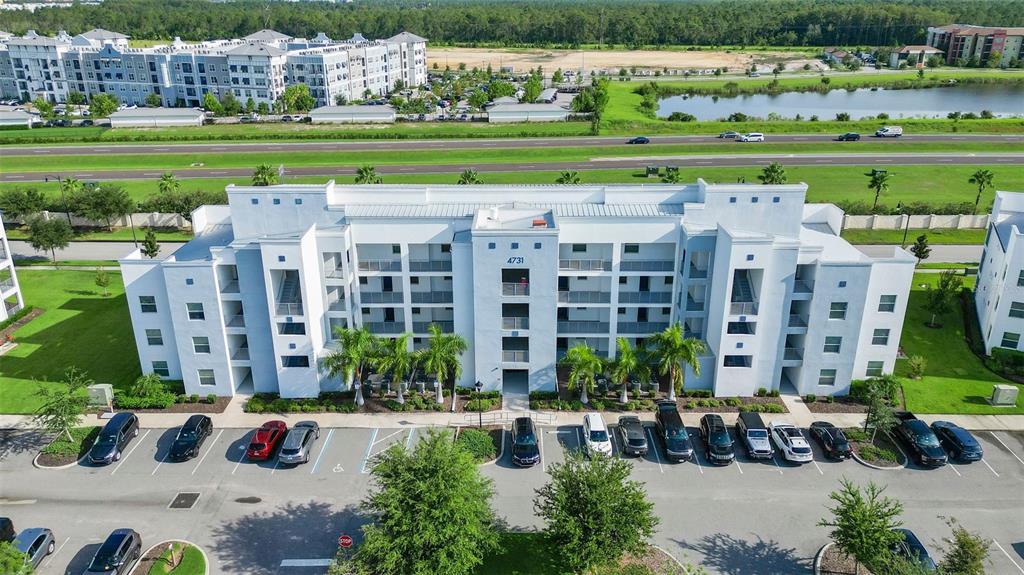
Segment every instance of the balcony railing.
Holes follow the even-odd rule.
[[[225,324],[227,328],[228,327],[235,328],[241,328],[246,326],[244,314],[237,314],[228,318]],[[291,314],[294,315],[301,315],[301,313],[297,314]]]
[[[441,329],[442,333],[454,333],[454,321],[443,320],[445,321],[423,321],[413,322],[413,333],[424,334],[429,333],[430,329],[430,325],[435,324]]]
[[[358,271],[381,272],[398,272],[402,271],[401,260],[363,260],[358,262]]]
[[[784,348],[784,360],[790,360],[797,361],[802,360],[802,349],[798,348]]]
[[[429,292],[411,292],[412,303],[453,303],[453,292],[447,291],[433,291]]]
[[[688,296],[687,300],[686,311],[704,311],[704,301],[698,301]]]
[[[303,315],[303,303],[276,303],[276,315]]]
[[[814,281],[810,280],[796,279],[794,282],[794,293],[808,294],[813,293]]]
[[[802,328],[807,327],[807,323],[806,319],[802,316],[798,314],[790,314],[788,321],[788,326],[795,328]]]
[[[502,362],[529,362],[529,352],[525,350],[520,350],[518,351],[502,351]]]
[[[529,317],[502,317],[502,330],[525,330],[529,329]]]
[[[236,294],[240,292],[239,284],[237,280],[233,280],[224,284],[221,290],[221,294]]]
[[[706,279],[708,276],[708,268],[701,269],[696,266],[691,264],[689,268],[689,277],[692,279]]]
[[[674,268],[674,262],[670,260],[622,260],[620,263],[620,271],[636,271],[655,272],[672,271]]]
[[[246,346],[246,348],[240,348],[234,351],[231,356],[232,360],[249,360],[250,358],[249,350]]]
[[[659,333],[665,330],[668,326],[668,322],[619,322],[617,330],[619,334],[648,334]]]
[[[328,311],[345,311],[346,307],[344,298],[328,302]]]
[[[609,322],[595,321],[557,321],[557,332],[569,334],[590,333],[607,334],[610,326]]]
[[[529,296],[529,283],[506,282],[502,282],[502,296]]]
[[[671,303],[673,293],[665,291],[645,292],[641,291],[639,292],[619,292],[619,303]]]
[[[758,311],[758,306],[757,302],[734,302],[730,304],[730,313],[733,315],[757,315]]]
[[[343,268],[340,267],[332,269],[325,270],[325,277],[335,279],[342,279],[345,277]]]
[[[449,260],[413,260],[409,262],[409,267],[411,272],[448,272],[452,271],[452,262]]]
[[[568,271],[611,271],[612,267],[612,261],[596,259],[559,259],[559,270]]]
[[[15,283],[13,278],[7,278],[0,280],[0,291],[5,291],[11,289],[15,287]]]
[[[364,327],[373,334],[399,334],[404,332],[405,328],[404,322],[365,322]]]
[[[558,291],[558,303],[596,303],[601,304],[606,303],[610,303],[611,296],[610,292],[592,291]]]
[[[378,292],[360,291],[360,299],[362,303],[367,304],[392,303],[403,303],[404,300],[402,292]]]
[[[4,301],[4,305],[9,315],[13,314],[21,310],[23,307],[16,302],[11,303],[5,302]]]

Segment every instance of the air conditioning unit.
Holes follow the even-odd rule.
[[[1019,391],[1017,387],[1013,385],[1003,384],[993,385],[993,390],[990,402],[993,406],[1004,406],[1011,407],[1015,406]]]

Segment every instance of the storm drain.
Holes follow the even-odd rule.
[[[167,508],[172,509],[191,509],[200,497],[200,492],[178,492]]]
[[[250,497],[245,497],[237,498],[235,501],[239,503],[246,504],[259,504],[262,500],[261,498],[253,496],[248,496]]]

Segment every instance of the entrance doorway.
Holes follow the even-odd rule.
[[[510,411],[529,411],[529,370],[507,369],[502,371],[502,385],[503,409]]]

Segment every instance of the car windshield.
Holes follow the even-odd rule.
[[[178,440],[191,440],[195,438],[196,434],[194,430],[183,430],[179,433]]]
[[[918,436],[918,441],[922,446],[929,447],[938,447],[940,446],[939,442],[937,438],[934,434],[929,433],[925,433]]]
[[[99,437],[96,441],[96,445],[112,445],[116,443],[116,435],[104,435]]]
[[[747,433],[749,438],[756,439],[767,439],[768,435],[766,430],[749,430]]]
[[[107,540],[97,552],[89,566],[87,571],[96,572],[103,572],[113,570],[116,566],[115,556],[121,540],[116,538],[112,540]]]
[[[681,428],[669,428],[666,432],[668,439],[687,439],[687,434],[685,429]]]
[[[294,455],[299,453],[299,449],[297,448],[285,448],[280,451],[284,455]]]
[[[792,427],[787,428],[783,428],[782,431],[789,437],[793,438],[797,438],[802,437],[801,433],[798,428]]]
[[[609,440],[609,437],[606,431],[600,430],[592,430],[590,433],[590,441],[595,442],[605,442]]]
[[[628,440],[628,445],[636,447],[646,446],[646,439],[642,438],[633,438]]]
[[[536,438],[532,434],[526,433],[520,433],[516,438],[516,443],[520,445],[536,445]]]

